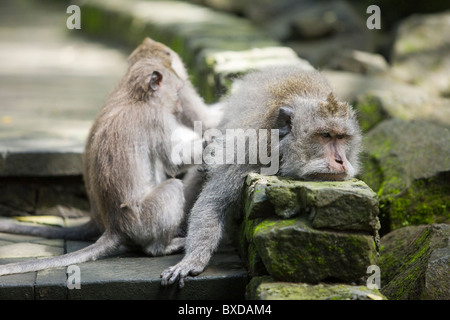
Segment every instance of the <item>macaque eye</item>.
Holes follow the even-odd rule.
[[[337,139],[343,139],[347,137],[347,135],[343,134],[338,134],[340,135],[336,135]]]
[[[331,138],[331,136],[329,132],[323,132],[319,134],[324,138]]]

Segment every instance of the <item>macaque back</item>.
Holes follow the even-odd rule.
[[[275,159],[279,166],[274,174],[305,180],[344,180],[353,177],[358,171],[358,162],[361,140],[361,134],[354,111],[347,103],[338,101],[335,97],[326,79],[317,71],[306,71],[296,66],[269,68],[251,73],[236,82],[234,91],[224,102],[224,118],[219,126],[224,136],[231,130],[241,129],[268,130],[278,139],[267,139],[267,143],[263,145],[258,142],[258,149],[269,149],[272,155],[280,156]],[[226,218],[227,212],[238,212],[241,208],[243,186],[246,176],[251,172],[260,172],[266,165],[259,161],[255,163],[240,164],[234,163],[212,164],[207,167],[208,179],[190,214],[186,244],[186,254],[178,264],[165,270],[161,275],[163,284],[170,284],[179,281],[180,286],[184,286],[184,278],[189,275],[196,275],[203,271],[220,241]],[[243,150],[248,154],[251,149],[246,146]]]

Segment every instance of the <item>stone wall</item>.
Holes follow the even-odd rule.
[[[326,282],[348,284],[342,287],[342,293],[356,290],[351,284],[366,285],[367,267],[376,264],[378,252],[377,248],[379,223],[378,218],[378,201],[375,193],[363,182],[356,179],[339,182],[307,182],[272,176],[264,176],[257,174],[250,174],[247,178],[244,199],[244,216],[241,225],[239,248],[251,276],[255,277],[248,292],[248,298],[253,299],[275,298],[262,289],[268,283],[276,282],[276,292],[288,290],[283,294],[286,299],[293,298],[305,287],[292,285],[292,283],[308,283],[311,294],[310,298],[319,298],[320,294],[315,292],[314,284]],[[329,290],[320,290],[322,299],[342,296]],[[373,289],[358,299],[369,299],[370,295],[381,296]],[[306,292],[302,297],[307,298]]]

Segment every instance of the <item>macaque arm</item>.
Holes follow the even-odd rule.
[[[161,275],[163,285],[174,284],[178,279],[180,288],[184,286],[184,277],[191,275],[197,275],[203,271],[209,262],[212,255],[218,246],[222,236],[225,218],[225,215],[230,205],[237,203],[243,188],[246,172],[239,172],[239,166],[223,166],[211,175],[194,206],[190,214],[186,244],[186,253],[184,257],[178,264],[163,271]]]
[[[194,121],[202,121],[203,130],[217,127],[220,122],[222,118],[223,112],[221,106],[218,104],[210,106],[206,105],[203,100],[198,94],[190,83],[185,83],[185,86],[181,89],[179,94],[183,111],[181,118],[182,123],[187,126],[192,128],[194,125]]]

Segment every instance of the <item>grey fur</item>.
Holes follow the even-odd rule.
[[[279,129],[280,135],[279,149],[281,165],[277,174],[294,178],[320,180],[326,178],[338,180],[350,178],[358,172],[358,159],[361,141],[361,133],[357,123],[355,112],[346,104],[335,100],[330,87],[326,80],[317,71],[306,71],[294,66],[269,68],[265,70],[250,73],[236,83],[237,90],[224,101],[224,117],[220,126],[221,130],[241,128],[268,129]],[[177,264],[163,271],[161,275],[163,285],[171,284],[177,281],[182,288],[186,276],[199,274],[204,270],[221,239],[227,212],[239,212],[243,187],[246,176],[251,172],[259,172],[261,165],[237,164],[224,164],[207,166],[208,178],[198,199],[195,203],[190,213],[184,258]],[[345,132],[345,142],[339,142],[339,152],[344,153],[351,164],[346,164],[349,168],[345,173],[335,174],[326,161],[326,151],[329,142],[322,144],[316,139],[322,139],[318,134],[329,131],[333,133],[332,142],[337,141],[333,132]]]
[[[96,242],[87,248],[61,256],[34,261],[4,265],[0,266],[0,275],[33,271],[83,262],[118,253],[130,248],[139,249],[150,255],[162,255],[181,250],[184,246],[185,239],[177,235],[178,229],[184,218],[184,189],[181,180],[174,177],[192,166],[181,163],[174,163],[171,159],[171,147],[173,131],[183,127],[189,134],[180,139],[199,139],[192,129],[193,121],[209,122],[213,124],[218,121],[211,118],[207,108],[187,79],[187,73],[176,53],[159,43],[147,38],[130,56],[128,71],[108,99],[94,123],[89,134],[83,158],[85,184],[91,207],[91,222],[81,227],[65,228],[16,227],[6,224],[0,224],[0,231],[16,233],[28,233],[49,237],[57,237],[74,239],[90,237],[96,234],[103,234]]]

